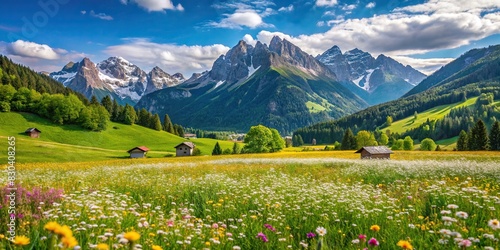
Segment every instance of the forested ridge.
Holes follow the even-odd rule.
[[[428,90],[390,102],[374,106],[348,116],[332,121],[320,123],[296,130],[293,135],[300,135],[305,142],[311,142],[314,138],[318,143],[325,144],[341,141],[346,129],[350,128],[355,133],[361,130],[375,131],[385,125],[389,116],[395,121],[408,117],[440,105],[446,105],[466,100],[467,98],[476,97],[486,94],[495,100],[499,100],[500,96],[500,46],[489,47],[489,53],[455,73],[451,72],[446,66],[447,72],[437,71],[439,82],[435,84]],[[454,113],[443,121],[434,121],[436,126],[450,129],[453,133],[440,133],[435,135],[436,139],[447,138],[457,136],[461,129],[466,127],[464,121],[457,126],[449,126],[451,119],[458,119],[456,114],[467,112],[462,110]],[[472,112],[468,117],[472,123],[478,119],[486,119],[489,124],[488,119],[494,115],[494,107],[487,108],[486,118],[484,112]],[[416,136],[417,130],[406,133]],[[474,107],[481,108],[479,105]],[[467,126],[470,127],[470,122]]]

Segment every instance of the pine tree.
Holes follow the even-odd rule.
[[[114,114],[113,113],[113,103],[109,95],[105,96],[101,101],[101,105],[107,110],[110,115]]]
[[[174,127],[168,114],[165,114],[163,126],[163,129],[167,132],[172,134],[176,134],[175,133]]]
[[[113,101],[113,108],[111,118],[112,121],[116,121],[119,122],[120,120],[120,116],[122,112],[122,106],[120,106],[116,100],[115,98]]]
[[[241,150],[239,144],[235,142],[234,142],[232,150],[232,154],[239,154]]]
[[[356,138],[352,132],[353,131],[349,128],[345,131],[341,144],[341,149],[344,150],[351,150],[356,148]]]
[[[471,131],[471,137],[469,137],[470,144],[471,146],[470,150],[487,150],[489,142],[488,139],[487,131],[486,127],[484,123],[480,118],[477,123],[474,126]]]
[[[218,142],[217,141],[212,152],[212,155],[220,155],[222,154],[222,150]]]
[[[493,125],[490,131],[490,149],[493,150],[500,150],[500,122],[498,121],[496,121]]]
[[[297,142],[298,140],[298,145],[300,146],[304,145],[304,142],[302,137],[299,133],[298,137]]]
[[[143,108],[139,111],[138,116],[138,120],[137,124],[141,125],[142,126],[149,127],[151,119],[151,113],[149,112],[144,108]]]
[[[463,130],[461,130],[461,131],[458,138],[457,143],[457,150],[460,151],[464,151],[468,150],[468,137],[467,133]]]
[[[123,123],[125,124],[132,125],[136,122],[137,118],[136,112],[135,111],[133,107],[128,104],[127,103],[122,113]]]
[[[178,124],[174,124],[173,126],[174,132],[174,134],[180,137],[184,137],[184,130],[182,126]]]
[[[90,103],[92,104],[90,105],[99,105],[99,102],[96,96],[94,95],[92,95]]]
[[[150,128],[157,130],[157,131],[161,131],[162,129],[162,125],[158,114],[155,114],[153,117],[152,127]]]

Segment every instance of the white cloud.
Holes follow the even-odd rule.
[[[321,27],[325,25],[325,21],[318,21],[316,25],[319,27]]]
[[[83,15],[85,15],[87,13],[86,10],[82,10],[80,13]]]
[[[173,10],[183,11],[184,7],[180,4],[174,5],[171,0],[121,0],[119,1],[123,4],[134,3],[145,9],[150,12],[158,11]]]
[[[429,14],[412,14],[405,13],[411,9],[422,9],[422,7],[407,7],[406,11],[401,10],[388,14],[359,19],[335,20],[316,25],[335,24],[331,29],[323,33],[297,36],[286,38],[308,52],[314,55],[321,53],[333,45],[337,45],[345,49],[359,48],[372,53],[383,53],[391,55],[409,55],[437,50],[454,48],[468,44],[472,41],[479,40],[491,35],[500,33],[500,12],[491,12],[493,4],[485,0],[482,9],[469,12],[457,12],[464,9],[463,5],[452,9],[458,13],[433,12]],[[257,39],[270,39],[274,34],[283,35],[284,33],[264,31],[259,32]],[[488,10],[488,14],[478,14]],[[463,4],[458,1],[455,5]],[[473,8],[472,3],[467,6]],[[449,4],[453,0],[448,0]],[[500,1],[496,5],[500,5]]]
[[[221,12],[227,12],[221,15],[225,17],[218,21],[211,21],[206,25],[208,26],[220,28],[241,29],[245,27],[253,29],[259,27],[274,27],[273,25],[265,23],[263,18],[277,14],[277,11],[269,7],[275,5],[274,3],[266,0],[259,0],[255,1],[249,0],[243,0],[239,1],[230,1],[223,3],[216,3],[211,6]]]
[[[90,14],[90,16],[104,20],[110,21],[113,20],[113,17],[104,13],[95,13],[94,10],[91,10],[89,14]]]
[[[255,45],[257,41],[257,40],[254,39],[251,35],[247,34],[245,35],[244,36],[242,40],[246,42],[246,43],[251,45],[254,46],[255,46]]]
[[[377,5],[376,4],[375,2],[372,2],[368,3],[365,7],[369,9],[373,8]]]
[[[295,9],[294,8],[293,4],[290,4],[290,5],[286,7],[282,7],[277,10],[280,12],[291,12]]]
[[[36,71],[41,71],[52,72],[61,70],[62,67],[70,61],[80,61],[83,57],[90,56],[83,53],[73,51],[69,51],[59,48],[52,48],[48,45],[44,45],[31,42],[18,40],[18,41],[12,43],[0,42],[0,54],[3,54],[7,56],[15,62],[30,67]]]
[[[7,49],[10,54],[19,56],[24,57],[29,57],[43,59],[51,60],[55,60],[59,58],[59,56],[54,49],[49,46],[45,44],[39,44],[32,42],[20,40],[11,43],[7,45]]]
[[[244,26],[248,27],[253,29],[259,27],[269,27],[269,25],[264,22],[259,14],[253,10],[238,10],[232,14],[226,14],[227,17],[223,19],[219,22],[213,22],[209,23],[210,26],[222,28],[240,29]]]
[[[421,4],[404,7],[395,9],[396,12],[424,13],[428,14],[431,13],[462,13],[464,12],[473,13],[477,15],[484,12],[493,11],[498,11],[500,8],[500,1],[484,0],[473,0],[475,1],[467,0],[429,0],[428,2]]]
[[[391,56],[392,58],[405,65],[409,65],[427,75],[431,74],[442,66],[449,63],[455,59],[453,58],[430,58],[422,59],[414,58],[406,56]]]
[[[342,10],[346,11],[350,11],[354,10],[357,6],[358,5],[352,4],[350,5],[344,5],[342,8]]]
[[[135,38],[133,39],[125,39],[125,44],[116,45],[107,47],[104,52],[111,56],[120,56],[132,62],[145,70],[153,68],[155,66],[159,66],[170,73],[182,72],[188,78],[192,73],[206,70],[210,70],[215,60],[221,55],[226,53],[230,48],[220,44],[216,44],[207,46],[193,46],[170,44],[162,44],[151,42],[149,39]]]
[[[338,4],[337,0],[316,0],[316,6],[333,6]]]

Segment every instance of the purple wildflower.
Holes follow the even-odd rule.
[[[274,227],[269,224],[264,224],[264,228],[265,227],[270,230],[270,231],[275,232],[276,230]]]
[[[257,238],[260,238],[263,242],[267,242],[269,241],[267,237],[264,233],[260,232],[257,234]]]
[[[306,237],[310,239],[311,238],[317,237],[315,236],[317,235],[312,232],[309,232],[309,234],[308,232],[306,236],[308,236]]]
[[[378,243],[377,239],[373,238],[371,238],[368,242],[369,245],[374,246],[379,246],[379,241]]]

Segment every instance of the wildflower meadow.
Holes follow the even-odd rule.
[[[9,214],[8,188],[0,189],[3,198],[0,209],[0,249],[279,249],[500,249],[500,163],[496,157],[485,160],[471,158],[404,160],[366,160],[333,158],[326,153],[321,156],[251,157],[246,156],[174,158],[159,160],[121,160],[105,162],[19,164],[17,168],[16,214]],[[15,216],[16,238],[9,238],[7,222],[11,216]],[[0,177],[1,183],[8,183],[5,175]]]

